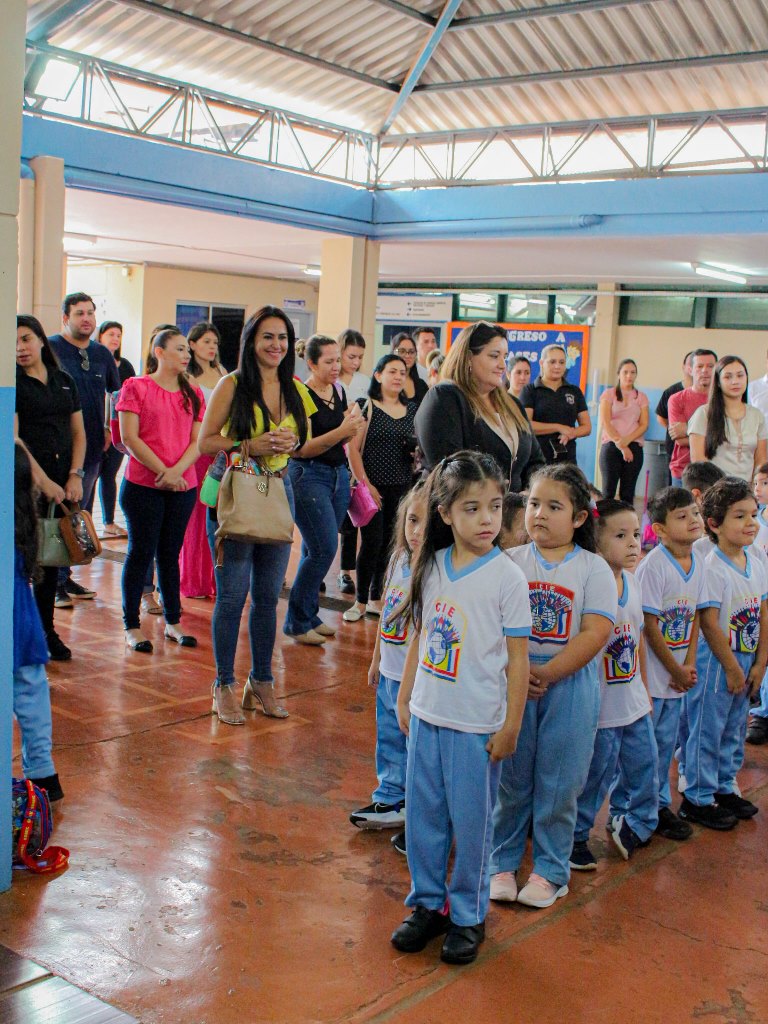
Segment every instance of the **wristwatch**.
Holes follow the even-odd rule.
[[[84,469],[80,468],[70,470],[69,476],[74,475],[78,476],[81,480],[84,479],[85,475]]]

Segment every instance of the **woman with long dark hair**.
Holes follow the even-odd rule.
[[[103,519],[102,539],[125,538],[128,533],[114,521],[117,496],[116,478],[125,455],[111,443],[109,448],[104,452],[99,477],[99,496]],[[105,321],[100,324],[97,333],[97,341],[111,352],[117,366],[121,388],[127,379],[136,376],[136,372],[130,361],[121,355],[123,327],[118,321]]]
[[[61,369],[40,322],[32,316],[20,315],[17,319],[15,433],[29,455],[34,482],[41,495],[38,508],[39,515],[47,515],[49,502],[82,501],[86,436],[78,389],[72,377]],[[52,660],[70,660],[71,652],[54,630],[54,609],[59,569],[46,566],[34,586],[35,597]]]
[[[521,404],[504,387],[505,362],[508,350],[506,334],[503,328],[485,321],[479,321],[461,331],[452,345],[442,366],[440,382],[431,388],[416,417],[416,431],[426,467],[431,470],[444,458],[462,450],[477,450],[493,456],[507,477],[511,491],[523,490],[532,471],[545,462]]]
[[[750,483],[758,466],[762,465],[768,457],[768,427],[761,412],[747,403],[748,371],[744,362],[739,356],[729,355],[721,358],[716,364],[710,386],[708,402],[695,411],[688,424],[691,462],[707,460],[720,467],[727,476],[738,477]]]
[[[180,560],[181,593],[183,597],[204,599],[215,596],[215,582],[212,558],[207,535],[207,507],[199,501],[200,488],[212,461],[209,455],[200,455],[194,465],[199,495],[185,533]],[[186,338],[190,351],[189,376],[202,391],[206,407],[217,384],[225,375],[219,360],[220,333],[213,323],[201,322],[193,325]]]
[[[217,385],[205,414],[199,441],[200,452],[212,455],[238,447],[243,457],[262,459],[268,471],[282,474],[287,496],[293,510],[293,492],[287,468],[290,455],[305,444],[309,435],[309,417],[318,410],[306,387],[294,378],[295,354],[295,333],[291,321],[282,309],[266,305],[251,316],[243,328],[237,369]],[[217,591],[212,626],[217,675],[212,688],[213,709],[223,723],[237,725],[245,722],[240,706],[250,710],[260,708],[267,717],[284,718],[289,714],[275,697],[272,658],[276,632],[276,609],[290,554],[290,544],[253,544],[223,540],[220,563],[215,569]],[[236,697],[234,664],[241,616],[249,590],[251,597],[249,620],[251,667],[241,701]],[[217,524],[214,510],[209,511],[208,530],[212,548]]]
[[[407,373],[404,388],[405,395],[409,402],[413,402],[417,410],[428,390],[428,384],[419,374],[418,369],[416,344],[412,336],[404,332],[400,332],[393,336],[391,343],[392,353],[401,358],[405,364]]]
[[[628,358],[619,362],[616,385],[603,392],[600,399],[600,420],[602,428],[602,444],[599,459],[603,483],[603,494],[605,498],[614,498],[618,486],[620,500],[633,504],[636,485],[643,465],[643,436],[648,426],[649,404],[647,396],[635,388],[637,366],[634,360]]]
[[[140,607],[145,579],[154,556],[156,560],[165,621],[164,637],[184,648],[197,646],[196,639],[180,630],[179,556],[186,528],[197,495],[194,463],[197,457],[197,440],[204,407],[202,392],[188,381],[186,371],[189,361],[189,350],[184,336],[175,328],[159,332],[153,339],[151,352],[146,361],[146,376],[132,378],[124,384],[117,404],[122,440],[129,452],[130,459],[121,488],[120,501],[128,526],[128,548],[122,576],[123,613],[126,645],[135,652],[152,653],[153,645],[140,630]]]
[[[369,523],[360,529],[361,543],[357,560],[356,601],[342,616],[346,622],[356,622],[366,614],[380,615],[382,589],[399,502],[412,483],[412,458],[416,443],[414,432],[415,403],[408,401],[404,388],[408,371],[403,359],[393,353],[382,357],[375,367],[367,400],[359,400],[367,426],[351,440],[348,450],[350,464],[354,478],[367,484],[378,510]]]

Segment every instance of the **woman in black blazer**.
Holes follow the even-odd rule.
[[[425,397],[416,416],[415,426],[426,469],[430,470],[442,459],[462,449],[474,449],[494,456],[509,479],[511,491],[521,491],[526,487],[531,473],[545,462],[522,405],[504,388],[505,359],[509,353],[504,329],[482,320],[462,331],[453,344],[442,367],[441,380]]]

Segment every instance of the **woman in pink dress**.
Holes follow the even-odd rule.
[[[213,459],[204,454],[194,463],[197,479],[198,497],[187,528],[180,558],[181,593],[185,598],[203,599],[215,597],[215,583],[213,565],[206,530],[206,518],[207,508],[199,500],[200,487]],[[202,391],[207,405],[216,385],[225,374],[219,362],[220,335],[213,323],[201,322],[192,327],[187,337],[191,356],[188,372],[189,376]]]

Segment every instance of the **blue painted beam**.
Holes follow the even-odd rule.
[[[386,133],[402,110],[421,77],[434,52],[448,28],[462,1],[463,0],[447,0],[441,14],[414,61],[400,88],[398,95],[391,105],[380,129],[381,135]]]
[[[84,13],[87,9],[95,4],[96,0],[65,0],[28,31],[27,38],[33,42],[44,42],[66,23]]]
[[[21,159],[28,160],[37,155],[52,155],[64,159],[67,184],[76,187],[139,198],[357,236],[370,234],[373,213],[373,195],[367,190],[239,160],[224,155],[192,151],[165,143],[146,140],[63,122],[52,121],[26,114],[23,119]]]

